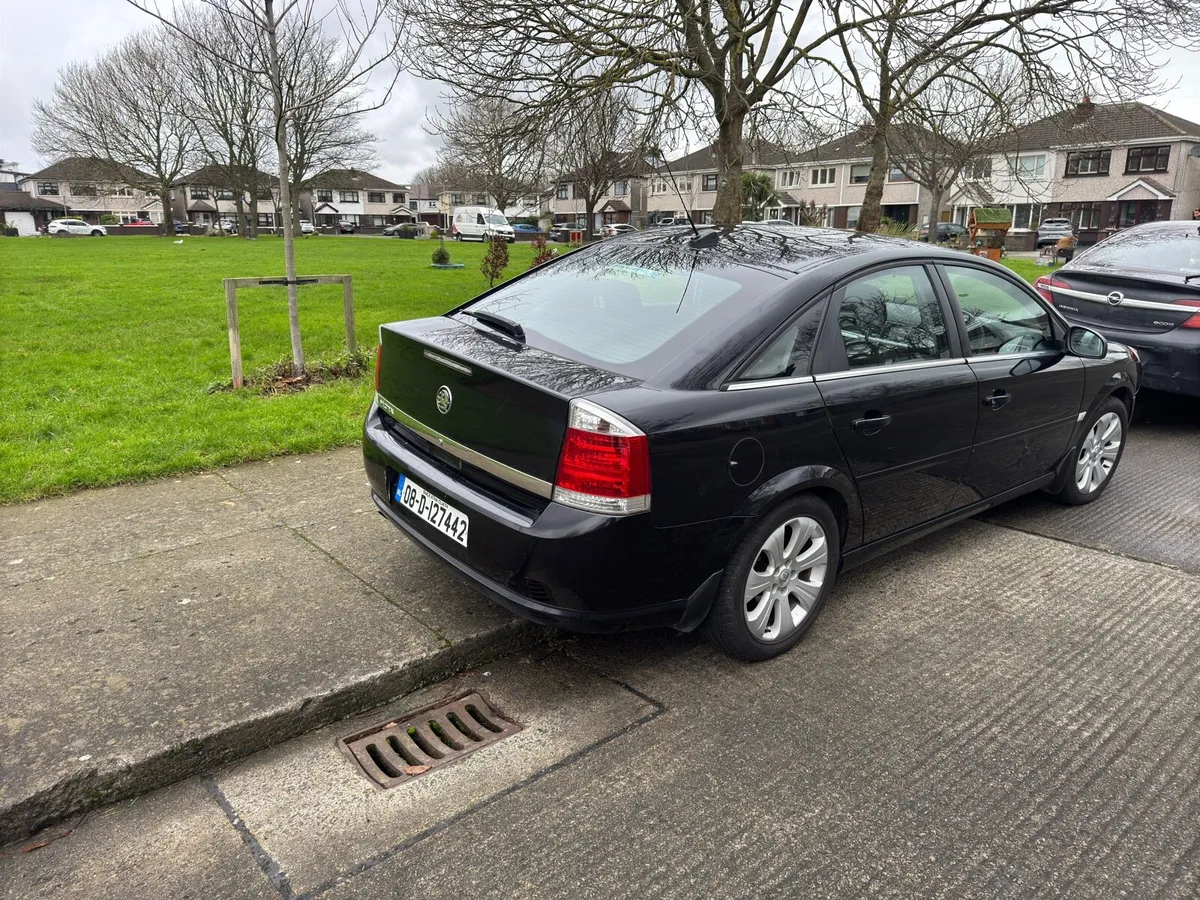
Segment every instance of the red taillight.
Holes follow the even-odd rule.
[[[649,509],[650,481],[648,440],[645,434],[616,414],[588,401],[572,401],[568,427],[562,446],[554,488],[554,501],[589,511],[616,514],[636,513]]]
[[[375,389],[378,394],[380,385],[380,378],[382,354],[382,348],[381,344],[376,347],[375,370]]]
[[[1036,279],[1033,286],[1044,299],[1053,304],[1055,302],[1051,288],[1069,288],[1068,284],[1049,275],[1045,275]]]
[[[1200,329],[1200,312],[1197,312],[1179,325],[1180,328],[1196,329]],[[1192,299],[1181,299],[1173,301],[1174,304],[1191,307],[1195,307],[1200,308],[1200,300]]]

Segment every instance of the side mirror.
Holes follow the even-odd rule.
[[[1106,340],[1097,332],[1081,326],[1071,326],[1068,333],[1067,342],[1068,349],[1071,354],[1079,357],[1093,359],[1103,359],[1107,354],[1108,348]]]

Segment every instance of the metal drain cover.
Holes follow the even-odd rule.
[[[470,692],[447,701],[418,710],[402,720],[396,720],[341,738],[337,743],[369,780],[385,789],[408,782],[430,770],[447,765],[480,748],[492,744],[521,730],[522,726],[495,708],[478,692]]]

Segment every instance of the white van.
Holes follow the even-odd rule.
[[[501,211],[483,206],[456,207],[453,212],[452,233],[455,240],[475,239],[484,241],[498,235],[506,239],[509,244],[515,241],[515,232]]]

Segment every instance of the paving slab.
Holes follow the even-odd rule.
[[[288,891],[302,895],[321,891],[381,862],[437,828],[600,744],[654,719],[660,709],[642,696],[553,652],[546,656],[513,658],[455,677],[356,720],[340,723],[257,755],[215,775],[213,779],[231,809],[279,871]],[[524,726],[519,732],[399,787],[384,790],[367,781],[336,746],[337,739],[367,727],[405,717],[407,712],[471,690],[482,690],[490,702]],[[482,870],[454,879],[457,892],[465,891]]]
[[[413,548],[374,513],[362,474],[349,467],[357,454],[342,451],[215,473],[94,492],[30,505],[30,526],[4,539],[28,542],[29,558],[42,575],[6,586],[0,612],[0,815],[0,843],[19,838],[48,822],[187,777],[395,697],[415,687],[533,641],[539,631],[501,612],[437,565],[415,561]],[[281,485],[288,481],[311,486],[311,510],[320,512],[321,543],[285,524],[313,519]],[[21,527],[20,506],[4,509],[4,528]],[[419,586],[391,583],[413,568],[424,573]],[[328,529],[340,521],[353,540],[339,543]],[[387,555],[396,552],[409,568],[390,569]],[[40,552],[38,535],[65,553]],[[372,552],[385,572],[372,574]]]
[[[192,900],[266,900],[280,897],[218,805],[196,778],[162,791],[88,815],[80,822],[70,820],[40,839],[49,843],[31,850],[32,844],[0,850],[0,897],[26,900],[33,897],[88,900],[146,898],[176,898]]]
[[[1200,575],[1200,405],[1191,419],[1178,414],[1161,421],[1135,425],[1128,435],[1125,451],[1114,479],[1100,499],[1084,507],[1067,507],[1040,493],[1025,496],[989,512],[985,518],[991,522],[1140,559],[1167,564]]]

